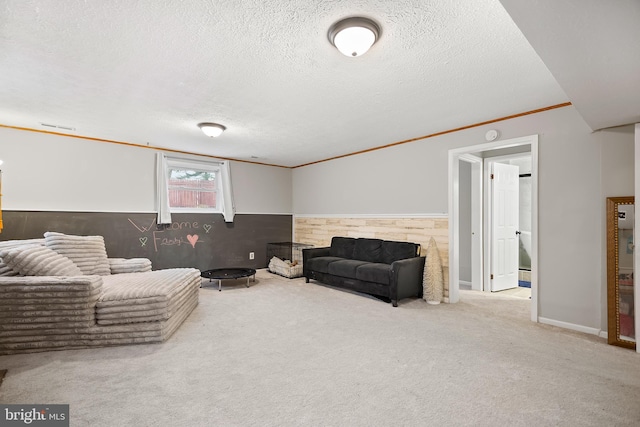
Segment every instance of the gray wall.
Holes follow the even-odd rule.
[[[0,128],[0,157],[3,161],[3,191],[2,208],[7,210],[84,211],[93,212],[154,212],[156,208],[155,201],[155,158],[156,150],[40,133]],[[236,209],[238,213],[261,213],[292,214],[292,174],[290,169],[237,162],[230,162]]]
[[[459,261],[459,277],[461,281],[471,282],[472,278],[472,242],[471,233],[472,229],[471,222],[472,218],[471,211],[471,163],[461,161],[459,167]]]
[[[146,257],[152,260],[154,268],[193,267],[204,269],[223,267],[266,267],[266,247],[269,242],[290,241],[292,236],[292,173],[290,169],[237,162],[230,162],[237,215],[232,223],[225,223],[220,214],[174,214],[172,227],[155,227],[155,162],[156,150],[47,134],[0,128],[0,157],[3,161],[3,192],[4,228],[0,240],[42,237],[43,231],[57,231],[69,234],[99,234],[104,236],[108,254],[113,257]],[[255,258],[251,261],[249,252],[254,252]]]
[[[625,126],[598,132],[594,135],[600,142],[601,172],[601,197],[603,201],[601,208],[602,213],[600,231],[603,244],[603,250],[601,256],[601,281],[603,285],[600,290],[600,298],[602,302],[601,311],[603,330],[606,330],[607,320],[607,288],[606,284],[607,278],[606,226],[607,222],[605,201],[607,197],[634,196],[634,144],[629,142],[634,140],[634,126]]]
[[[605,196],[633,195],[633,126],[592,133],[572,106],[371,152],[291,170],[281,168],[231,162],[237,211],[241,213],[290,213],[315,215],[384,214],[421,214],[446,213],[448,208],[448,150],[485,142],[484,135],[489,128],[499,129],[502,140],[534,134],[539,134],[539,317],[606,330],[606,279]],[[0,157],[3,161],[3,210],[18,210],[116,212],[153,212],[155,208],[155,150],[0,128]]]
[[[488,129],[499,129],[502,140],[535,134],[539,136],[539,317],[597,329],[606,329],[606,286],[603,260],[606,252],[604,233],[605,192],[613,191],[633,194],[633,155],[627,155],[633,148],[633,127],[592,133],[573,107],[565,107],[367,153],[294,169],[293,176],[294,214],[419,214],[448,212],[448,150],[485,142],[484,135]]]

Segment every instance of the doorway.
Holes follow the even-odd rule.
[[[501,150],[492,150],[484,154],[486,200],[484,210],[487,221],[485,228],[488,232],[488,241],[490,245],[487,249],[491,260],[490,270],[495,277],[490,278],[488,289],[484,290],[527,299],[531,297],[531,225],[532,221],[531,156],[529,151],[518,154],[495,156],[493,155]],[[505,190],[505,186],[511,188],[512,194]],[[461,261],[461,272],[464,265]],[[463,184],[461,175],[461,189]]]
[[[493,235],[490,220],[491,188],[486,177],[490,175],[490,165],[496,163],[510,163],[517,158],[530,157],[529,189],[530,193],[530,225],[526,241],[530,263],[530,272],[528,276],[531,292],[531,320],[538,322],[537,263],[537,148],[538,139],[536,135],[449,150],[449,302],[456,303],[459,299],[459,284],[462,278],[463,286],[476,290],[490,290],[493,271],[497,267],[491,264],[494,248],[489,237]],[[469,191],[471,200],[467,202],[460,199],[460,191]],[[470,254],[465,250],[461,252],[462,244],[471,246]],[[463,219],[471,214],[468,223]],[[461,240],[462,232],[468,241]],[[522,243],[518,234],[518,247]],[[464,258],[471,257],[471,262]],[[461,269],[462,262],[466,266]]]

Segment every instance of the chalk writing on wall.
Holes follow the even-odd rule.
[[[129,222],[142,236],[137,238],[141,247],[153,246],[154,251],[157,252],[163,247],[172,246],[181,246],[190,247],[195,249],[196,245],[206,241],[199,232],[203,231],[205,235],[210,233],[213,224],[186,221],[178,222],[174,222],[166,226],[158,226],[155,219],[148,223],[143,224],[137,223],[130,218],[127,218]]]

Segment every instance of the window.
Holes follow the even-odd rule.
[[[217,204],[218,182],[216,178],[218,171],[210,171],[192,168],[188,169],[174,167],[170,167],[168,180],[169,204],[171,211],[192,211],[205,210],[220,211]]]
[[[168,157],[158,152],[157,178],[158,188],[158,224],[165,224],[171,222],[170,212],[186,212],[223,213],[226,222],[233,222],[234,210],[229,167],[229,162],[223,161],[198,160]]]

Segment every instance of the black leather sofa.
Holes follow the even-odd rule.
[[[420,256],[420,244],[364,238],[333,237],[330,247],[303,249],[303,274],[308,284],[310,279],[334,286],[341,287],[368,294],[388,300],[396,307],[399,300],[409,297],[421,297],[423,288],[422,283],[425,258]]]

